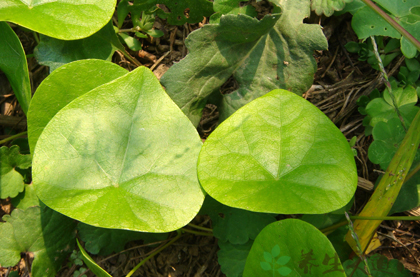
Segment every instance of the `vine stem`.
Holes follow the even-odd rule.
[[[381,9],[370,0],[362,0],[364,3],[372,9],[380,16],[399,32],[400,34],[406,38],[416,47],[419,52],[420,50],[420,41],[419,41],[406,30],[390,16]]]
[[[137,269],[145,263],[150,259],[168,247],[181,237],[181,230],[177,230],[177,236],[173,238],[173,239],[150,255],[144,259],[131,270],[126,276],[127,277],[129,277],[133,275]]]
[[[213,232],[213,231],[212,229],[200,226],[190,223],[189,222],[188,226],[193,227],[193,228],[209,232]]]
[[[184,228],[181,228],[181,230],[185,232],[190,233],[197,235],[205,236],[209,236],[213,237],[213,234],[212,233],[208,233],[196,231]]]
[[[19,137],[23,136],[27,134],[27,131],[23,132],[22,132],[15,135],[10,136],[2,140],[0,140],[0,144],[3,144],[12,140]]]

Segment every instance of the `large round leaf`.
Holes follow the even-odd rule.
[[[345,138],[335,125],[317,108],[302,98],[288,91],[282,90],[275,90],[246,105],[225,121],[206,140],[199,157],[198,174],[202,187],[216,200],[226,205],[253,211],[288,214],[303,213],[326,213],[338,209],[348,203],[353,195],[357,185],[357,172],[352,152]]]
[[[28,114],[28,141],[32,154],[37,141],[44,128],[57,112],[76,98],[99,86],[111,81],[126,74],[128,71],[121,67],[113,63],[100,60],[82,60],[67,64],[51,73],[41,84],[38,88],[31,102]]]
[[[100,1],[96,0],[71,1],[67,0],[9,0],[5,1],[0,1],[0,21],[9,21],[46,35],[65,40],[72,40],[87,37],[95,33],[105,25],[110,20],[115,9],[116,0],[104,0]]]
[[[346,277],[339,258],[331,243],[324,234],[310,224],[300,220],[294,219],[287,219],[275,222],[265,227],[257,237],[253,245],[247,258],[243,276],[257,276],[261,277],[266,276],[287,276],[291,277],[306,276],[319,276]]]
[[[33,162],[33,180],[37,194],[44,203],[61,213],[93,226],[152,232],[168,232],[186,225],[198,212],[204,199],[196,174],[196,162],[201,145],[201,141],[193,125],[163,90],[153,73],[145,67],[140,67],[135,70],[115,80],[101,86],[77,98],[57,113],[45,128],[38,140],[35,150]]]

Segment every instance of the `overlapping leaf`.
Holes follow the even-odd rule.
[[[302,24],[302,20],[310,15],[310,5],[309,0],[297,0],[293,1],[277,0],[272,2],[279,5],[282,13],[267,15],[259,21],[246,15],[225,15],[220,18],[220,24],[209,24],[190,34],[185,42],[190,52],[185,59],[171,67],[161,79],[162,84],[166,87],[168,93],[195,125],[199,123],[202,111],[209,97],[213,92],[223,98],[219,104],[222,121],[246,103],[276,88],[285,88],[301,95],[311,86],[316,66],[312,53],[315,49],[327,49],[327,42],[318,25]],[[219,89],[232,75],[238,84],[239,88],[230,94],[220,95]],[[273,12],[280,12],[277,7]]]
[[[387,36],[395,38],[401,38],[401,50],[407,58],[413,58],[417,52],[417,48],[404,37],[401,37],[401,34],[383,19],[368,6],[364,6],[355,13],[352,20],[352,27],[360,39],[364,39],[372,35],[376,35]],[[396,1],[392,0],[376,0],[375,2],[385,9],[388,12],[392,13],[391,17],[411,34],[418,40],[420,39],[420,3],[416,0],[400,0]]]
[[[247,259],[243,276],[287,276],[293,272],[292,276],[321,276],[326,275],[336,277],[345,277],[343,268],[337,254],[328,239],[317,229],[310,224],[297,219],[287,219],[279,221],[273,223],[264,228],[255,240]]]
[[[15,168],[28,169],[31,165],[31,159],[30,155],[21,155],[18,146],[13,146],[9,148],[5,146],[0,148],[0,199],[4,199],[8,197],[14,197],[18,195],[18,193],[23,191],[24,187],[24,179],[22,175]]]
[[[34,255],[34,260],[32,264],[32,276],[36,277],[55,276],[63,261],[71,250],[74,244],[76,222],[73,220],[53,211],[45,206],[40,207],[36,206],[25,210],[15,209],[11,215],[6,215],[3,217],[4,223],[0,223],[0,264],[4,267],[14,266],[21,260],[21,253],[29,252]]]
[[[393,276],[406,277],[411,277],[412,275],[398,260],[394,259],[389,260],[387,257],[379,254],[375,254],[367,257],[368,264],[370,271],[372,277],[389,277]],[[366,271],[364,267],[364,263],[358,261],[358,257],[348,260],[343,263],[343,266],[347,274],[353,274],[354,277],[363,277],[367,276]],[[357,268],[354,272],[354,270],[357,265]]]
[[[128,72],[114,63],[98,60],[84,60],[71,63],[51,73],[41,84],[38,88],[33,98],[28,114],[28,135],[29,145],[32,153],[34,152],[35,146],[38,139],[44,128],[55,115],[60,110],[65,106],[78,97],[97,87],[124,75]]]
[[[26,58],[22,45],[16,35],[6,22],[0,22],[0,33],[1,37],[0,44],[0,70],[5,73],[13,89],[15,95],[25,114],[27,113],[30,101],[31,101],[31,89]],[[1,4],[0,2],[0,13],[1,11]]]
[[[50,66],[50,71],[53,71],[64,64],[77,60],[88,59],[101,59],[110,61],[115,51],[119,49],[124,49],[114,31],[112,21],[111,21],[100,30],[91,36],[83,39],[69,41],[61,40],[41,35],[41,39],[40,42],[33,52],[39,64]]]
[[[247,243],[243,244],[232,244],[228,242],[224,242],[220,241],[218,243],[220,249],[217,254],[219,263],[221,267],[221,271],[228,277],[237,277],[242,276],[246,261],[247,257],[252,246],[254,241],[250,239]]]
[[[100,228],[81,223],[78,226],[78,228],[80,237],[85,243],[86,250],[93,254],[98,254],[103,256],[107,256],[113,252],[118,252],[123,250],[126,244],[131,241],[138,240],[143,240],[144,243],[150,243],[167,239],[168,234],[166,233],[161,234],[138,232],[125,230],[111,229]]]
[[[57,0],[53,1],[43,0],[33,1],[10,0],[6,1],[0,1],[0,21],[9,21],[46,35],[60,39],[68,40],[79,39],[90,36],[100,30],[111,18],[115,8],[116,0],[106,0],[98,2],[97,0],[71,1],[65,0]]]
[[[115,80],[101,86],[77,98],[58,112],[47,125],[38,140],[34,155],[33,170],[33,180],[38,197],[50,207],[66,215],[91,225],[100,227],[152,232],[166,232],[175,230],[187,224],[198,212],[204,199],[196,174],[196,163],[201,144],[201,140],[192,124],[166,94],[151,71],[143,67],[139,68]]]
[[[339,11],[345,8],[346,3],[350,3],[354,0],[312,0],[311,3],[311,7],[314,12],[318,15],[322,15],[323,14],[327,16],[331,16],[334,12],[335,11]]]
[[[339,209],[348,203],[353,195],[357,184],[356,168],[352,152],[346,139],[334,124],[317,108],[294,93],[282,90],[274,90],[243,107],[218,127],[207,139],[200,153],[198,164],[198,174],[201,184],[208,194],[220,202],[226,205],[251,211],[288,214],[305,213],[311,214],[328,212]]]

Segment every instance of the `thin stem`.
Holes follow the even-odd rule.
[[[388,88],[389,94],[392,100],[394,108],[400,120],[405,131],[405,132],[409,131],[405,124],[404,120],[398,108],[395,97],[392,90],[392,87],[389,81],[388,76],[383,65],[382,60],[379,54],[376,42],[373,36],[370,36],[374,50],[375,56],[378,62],[378,65],[383,77],[385,80],[385,84]]]
[[[141,29],[141,28],[137,26],[138,27],[135,27],[127,29],[120,29],[119,28],[118,33],[135,32],[139,32]]]
[[[150,259],[168,247],[181,237],[181,233],[182,234],[180,230],[177,230],[177,236],[175,237],[169,242],[165,245],[158,249],[156,249],[156,251],[144,259],[125,276],[128,277],[129,277],[133,275],[137,269],[145,263]]]
[[[200,226],[190,223],[187,225],[196,229],[202,230],[204,231],[213,232],[213,231],[212,229]]]
[[[19,137],[23,136],[27,134],[27,131],[21,133],[19,133],[15,135],[11,136],[8,137],[2,140],[0,140],[0,144],[3,144],[12,140]]]
[[[40,42],[40,40],[37,33],[33,31],[34,32],[32,32],[35,39],[38,45]]]
[[[334,231],[340,227],[344,226],[348,224],[347,221],[343,221],[341,222],[340,222],[326,228],[320,230],[321,232],[325,234],[328,233],[328,234],[332,232],[333,231]]]
[[[419,52],[420,50],[420,41],[419,41],[415,38],[406,30],[390,16],[377,6],[370,0],[362,0],[364,3],[372,9],[386,21],[393,27],[403,36],[409,40],[417,49]]]
[[[142,66],[142,64],[132,57],[131,56],[131,55],[124,50],[120,50],[122,49],[118,50],[129,60],[137,66]]]
[[[181,230],[185,232],[190,233],[197,235],[206,236],[211,236],[212,238],[213,234],[212,233],[208,233],[200,232],[184,228],[181,228]]]

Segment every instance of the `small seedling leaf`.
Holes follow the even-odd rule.
[[[229,206],[259,212],[291,214],[302,213],[312,214],[329,212],[341,208],[349,202],[353,195],[357,185],[356,167],[352,152],[346,139],[335,125],[318,109],[307,101],[293,93],[283,90],[275,90],[246,105],[219,126],[207,139],[200,153],[198,164],[198,174],[201,185],[207,193],[218,201]]]
[[[56,39],[54,38],[42,35],[40,37],[40,42],[34,50],[34,54],[39,64],[45,65],[50,67],[50,72],[67,63],[78,60],[87,59],[99,59],[111,61],[112,56],[116,50],[122,50],[124,49],[115,33],[112,23],[111,21],[96,33],[87,38],[69,41]]]
[[[315,11],[316,14],[320,16],[324,14],[324,15],[328,17],[332,15],[333,15],[334,11],[339,11],[345,8],[346,3],[352,2],[354,0],[312,0],[311,5],[312,10]]]
[[[54,276],[61,266],[63,261],[71,251],[74,243],[75,235],[76,222],[50,209],[44,205],[41,206],[31,207],[26,210],[14,209],[12,214],[3,216],[4,223],[0,223],[0,264],[5,267],[16,265],[20,261],[21,253],[30,252],[34,255],[34,260],[32,264],[32,276],[37,277]]]
[[[409,270],[405,269],[404,267],[398,260],[394,259],[389,260],[388,258],[379,254],[375,254],[367,257],[368,264],[372,277],[390,277],[394,276],[403,277],[411,277],[412,275]],[[343,263],[343,266],[347,274],[351,274],[356,266],[358,266],[354,272],[353,277],[363,277],[367,276],[365,271],[363,262],[358,262],[359,257],[356,257],[351,260],[348,260]]]
[[[50,207],[68,216],[93,226],[147,232],[169,232],[180,228],[188,223],[198,212],[204,199],[203,191],[198,183],[196,169],[197,159],[202,143],[195,128],[188,119],[171,100],[165,92],[152,72],[144,67],[140,67],[115,80],[98,87],[80,96],[59,111],[50,121],[39,138],[35,149],[33,167],[33,181],[38,197]],[[85,76],[86,81],[92,76]]]
[[[32,161],[30,155],[21,155],[19,151],[19,146],[15,145],[9,148],[5,146],[0,148],[0,199],[4,199],[8,197],[16,197],[19,193],[23,191],[24,187],[24,181],[23,177],[20,173],[16,171],[16,168],[26,169],[30,167]]]
[[[246,260],[253,243],[253,240],[249,240],[246,244],[232,244],[228,242],[224,242],[220,241],[218,243],[220,249],[217,254],[219,263],[221,267],[221,271],[229,277],[237,277],[241,276],[244,269]]]
[[[230,14],[220,17],[220,24],[208,24],[188,36],[186,43],[189,53],[186,58],[171,67],[162,77],[161,81],[170,96],[191,120],[194,125],[198,125],[204,107],[211,95],[217,98],[220,114],[220,120],[224,120],[245,104],[274,89],[283,88],[290,90],[301,96],[312,84],[316,66],[312,51],[327,48],[327,41],[319,26],[315,24],[304,24],[303,20],[310,15],[310,0],[297,0],[291,1],[277,0],[272,2],[281,7],[281,13],[277,6],[273,12],[278,12],[266,16],[260,20],[242,14],[236,15]],[[220,94],[219,89],[232,76],[237,83],[238,89],[228,94]]]
[[[82,60],[67,64],[51,73],[40,85],[34,95],[28,114],[28,137],[31,153],[34,153],[35,146],[38,139],[45,127],[58,111],[75,99],[80,96],[99,86],[111,81],[126,74],[128,71],[113,63],[100,60]],[[64,94],[63,88],[67,88]],[[98,68],[100,68],[100,72],[98,75]]]
[[[247,258],[243,276],[245,277],[250,276],[273,276],[273,273],[262,268],[263,253],[271,250],[275,245],[279,246],[282,263],[271,262],[271,268],[284,276],[294,272],[294,276],[322,276],[328,274],[328,276],[345,277],[344,271],[336,252],[327,238],[317,229],[310,224],[296,219],[287,219],[272,223],[263,229],[256,239]]]
[[[65,0],[45,1],[31,1],[9,0],[0,2],[0,21],[9,21],[48,36],[66,40],[71,40],[85,38],[99,31],[111,18],[115,10],[116,0],[104,0],[99,2],[96,0],[72,1]]]
[[[26,58],[22,45],[18,37],[6,22],[0,22],[0,33],[2,37],[0,41],[0,70],[5,73],[13,89],[14,94],[18,100],[21,107],[25,114],[27,113],[31,99],[31,89]],[[1,13],[1,4],[0,5],[0,15]]]
[[[130,231],[126,230],[110,229],[100,228],[85,224],[79,223],[78,227],[80,239],[84,241],[86,250],[92,254],[98,254],[102,256],[106,256],[114,252],[118,252],[123,250],[126,243],[136,240],[142,240],[145,244],[164,240],[168,237],[167,233],[160,234],[152,233],[147,233]]]

